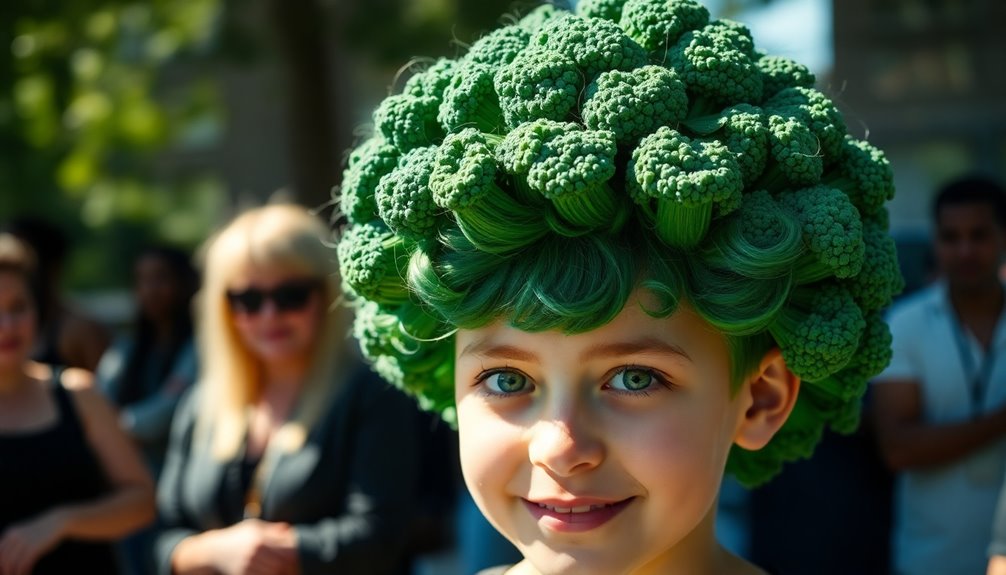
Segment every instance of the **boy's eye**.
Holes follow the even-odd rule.
[[[497,371],[485,377],[484,382],[490,392],[498,394],[514,394],[526,391],[529,386],[527,377],[519,372],[513,371]]]
[[[610,380],[609,385],[614,389],[625,391],[641,391],[647,389],[656,379],[653,373],[649,370],[638,368],[627,368],[620,371]]]

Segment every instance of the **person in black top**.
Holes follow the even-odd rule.
[[[154,517],[153,483],[135,447],[119,428],[114,411],[92,385],[90,373],[77,369],[62,370],[30,362],[29,357],[36,333],[38,312],[29,287],[33,262],[30,250],[10,235],[0,235],[0,492],[4,497],[0,510],[0,572],[5,575],[74,573],[86,568],[88,572],[116,574],[117,570],[110,543],[148,524]]]

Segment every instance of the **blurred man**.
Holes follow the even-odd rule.
[[[1000,185],[984,178],[971,177],[950,183],[939,192],[933,207],[935,229],[934,252],[942,279],[894,306],[889,316],[895,353],[888,369],[878,377],[874,392],[880,450],[889,466],[898,472],[894,529],[894,572],[899,575],[968,575],[984,573],[992,519],[1006,463],[1006,330],[1004,323],[1004,289],[997,272],[1006,252],[1006,193]]]

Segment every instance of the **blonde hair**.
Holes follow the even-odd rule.
[[[207,241],[201,253],[204,281],[197,299],[198,340],[201,362],[199,381],[200,393],[196,419],[197,443],[210,446],[212,455],[221,460],[232,458],[239,452],[246,433],[248,408],[258,399],[262,375],[260,365],[238,337],[226,296],[229,284],[242,273],[253,267],[280,268],[324,279],[324,316],[315,344],[309,369],[296,407],[276,438],[288,452],[302,445],[310,429],[320,416],[329,396],[338,386],[337,369],[347,342],[348,317],[335,302],[339,299],[340,283],[332,252],[327,243],[329,231],[323,222],[298,205],[283,204],[265,206],[243,213]]]

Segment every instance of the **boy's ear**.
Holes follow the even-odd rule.
[[[763,358],[758,368],[748,379],[742,389],[742,393],[748,397],[742,397],[748,406],[739,423],[735,437],[735,443],[744,449],[756,450],[765,446],[786,421],[796,402],[800,385],[800,378],[790,372],[778,348],[772,348]]]

